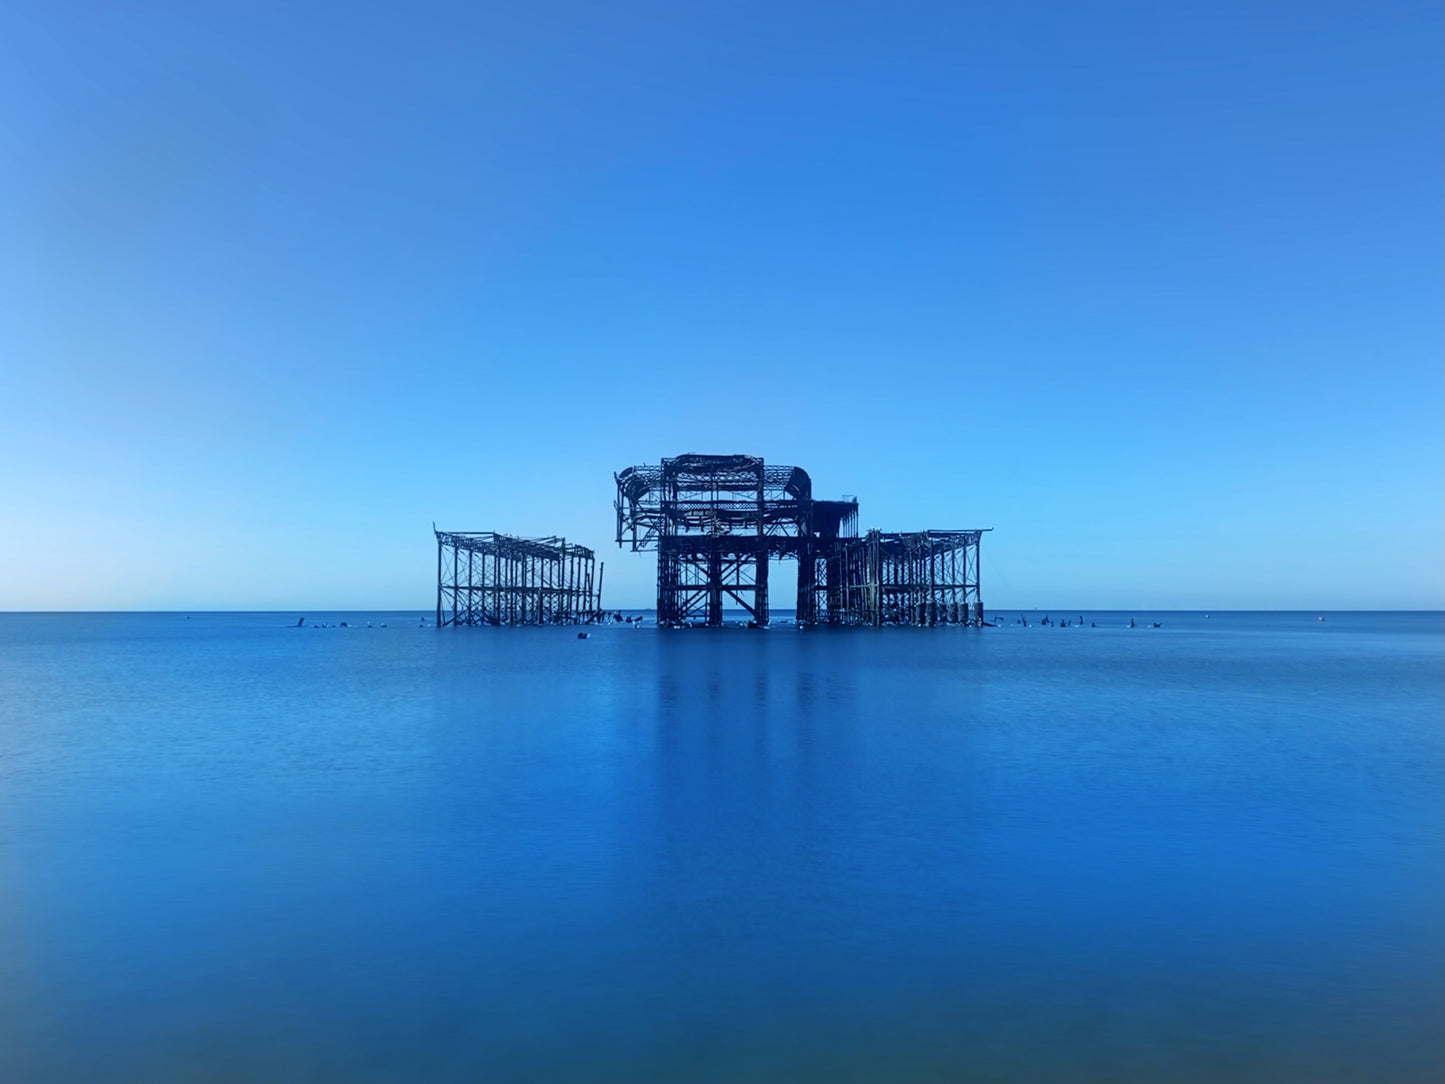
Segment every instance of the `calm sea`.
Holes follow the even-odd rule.
[[[1076,1082],[1433,1082],[1445,1078],[1445,625],[1441,614],[1097,614],[1081,628],[1041,627],[1031,610],[1028,629],[677,631],[643,629],[420,629],[421,614],[306,615],[344,628],[288,628],[299,614],[0,615],[0,1080],[22,1084],[134,1082]]]

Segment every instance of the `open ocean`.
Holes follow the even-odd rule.
[[[1032,628],[660,631],[653,628],[418,629],[421,614],[306,614],[347,628],[289,628],[300,614],[0,614],[0,1081],[10,1084],[221,1082],[1028,1082],[1440,1082],[1445,1065],[1445,616],[1429,613],[1083,613],[1097,628],[1039,627]]]

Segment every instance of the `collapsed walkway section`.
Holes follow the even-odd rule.
[[[521,538],[495,532],[445,532],[434,530],[438,546],[436,625],[534,625],[591,622],[599,617],[603,566],[596,562],[594,551],[559,537]]]
[[[980,588],[980,543],[983,529],[891,533],[871,530],[862,538],[843,539],[834,551],[833,565],[838,570],[817,591],[826,622],[855,625],[933,625],[983,623],[983,607]]]

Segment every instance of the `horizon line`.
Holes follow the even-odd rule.
[[[1044,606],[1001,606],[984,608],[986,613],[1082,612],[1087,613],[1128,613],[1132,612],[1217,614],[1240,613],[1445,613],[1445,607],[1398,607],[1376,608],[1349,607],[1281,608],[1132,607]],[[46,615],[149,614],[284,614],[311,612],[322,613],[435,613],[435,606],[416,608],[376,607],[366,608],[296,607],[282,608],[106,609],[0,609],[0,616]],[[600,612],[656,612],[656,606],[601,607]],[[772,607],[772,613],[796,613],[794,608]],[[738,607],[723,612],[747,613],[745,609]]]

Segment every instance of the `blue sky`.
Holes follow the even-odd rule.
[[[1445,595],[1445,384],[1442,380],[1442,21],[1438,3],[993,4],[73,4],[11,0],[0,22],[0,609],[427,608],[434,598],[432,526],[566,536],[600,550],[611,606],[651,605],[654,561],[612,546],[612,471],[686,451],[751,453],[809,469],[819,495],[858,494],[865,528],[985,527],[984,596],[990,607],[1439,608]]]

